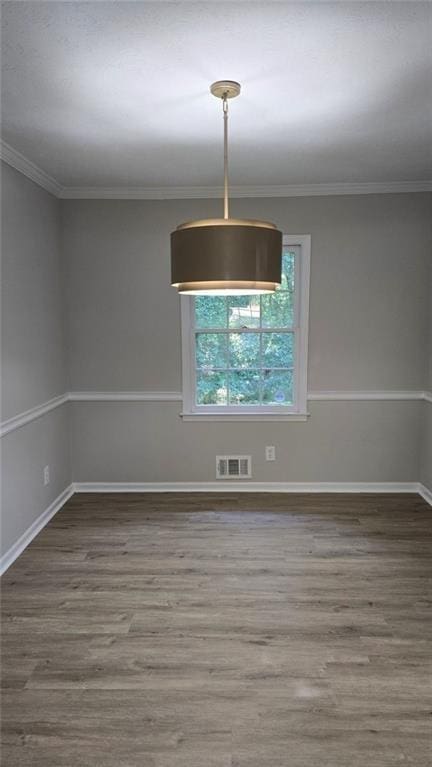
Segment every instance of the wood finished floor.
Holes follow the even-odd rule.
[[[430,766],[432,726],[432,571],[431,567],[432,509],[417,495],[206,495],[202,494],[102,495],[75,495],[3,577],[3,767],[359,767]]]

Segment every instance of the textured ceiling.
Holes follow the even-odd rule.
[[[432,177],[432,77],[432,3],[406,2],[299,2],[210,2],[7,2],[2,5],[3,49],[3,139],[65,186],[159,187],[220,184],[222,169],[222,123],[220,103],[207,93],[209,84],[217,78],[239,79],[243,86],[242,96],[231,104],[231,182],[237,185],[293,184],[414,180]]]

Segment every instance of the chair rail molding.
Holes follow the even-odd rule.
[[[78,391],[67,394],[70,401],[182,401],[182,393],[174,391],[116,391],[112,392],[106,391]]]
[[[28,410],[2,421],[0,425],[0,438],[4,436],[42,416],[54,409],[68,402],[182,402],[182,393],[177,391],[144,391],[84,391],[66,392]],[[425,391],[401,391],[397,390],[379,391],[310,391],[307,397],[308,401],[418,401],[422,400],[432,403],[432,393]],[[223,416],[214,415],[214,420],[223,420]],[[307,420],[306,416],[300,416],[297,420]],[[296,420],[294,416],[285,420]]]
[[[395,400],[399,401],[406,400],[419,400],[426,399],[427,392],[415,390],[366,390],[352,391],[348,390],[342,391],[309,391],[307,397],[308,401],[346,401],[351,400],[355,401],[376,400]]]
[[[67,393],[55,397],[40,405],[34,407],[1,422],[0,427],[0,438],[19,428],[37,419],[56,408],[67,402],[69,398]]]

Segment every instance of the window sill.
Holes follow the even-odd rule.
[[[264,413],[266,412],[258,413],[191,413],[181,412],[180,417],[186,422],[194,421],[233,422],[239,421],[250,422],[256,421],[281,422],[285,422],[289,421],[296,422],[306,422],[310,413]]]

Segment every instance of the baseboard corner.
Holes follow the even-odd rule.
[[[37,535],[46,525],[49,521],[62,507],[74,493],[74,484],[70,483],[54,500],[18,539],[3,555],[0,559],[0,575],[3,575]]]
[[[421,496],[428,504],[432,506],[432,491],[427,488],[424,484],[420,483],[419,482],[418,491]]]

